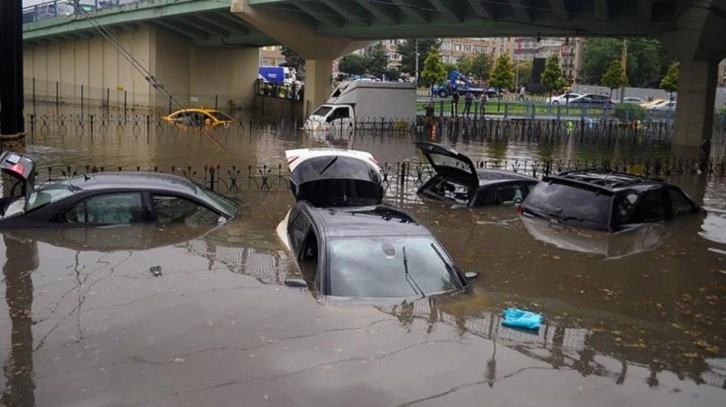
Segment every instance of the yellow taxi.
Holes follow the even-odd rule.
[[[236,121],[226,114],[213,109],[208,109],[201,107],[203,108],[184,108],[161,118],[163,120],[169,123],[186,126],[193,126],[228,127]]]

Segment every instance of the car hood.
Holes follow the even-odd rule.
[[[470,158],[449,147],[440,144],[428,142],[418,142],[416,144],[433,168],[436,173],[448,178],[453,179],[468,185],[477,186],[479,181],[476,168]]]
[[[29,201],[29,197],[34,190],[35,172],[35,163],[29,156],[11,151],[0,153],[0,170],[11,177],[20,182],[23,188],[20,190],[23,192],[26,206]]]

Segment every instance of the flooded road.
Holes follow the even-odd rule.
[[[479,271],[471,293],[451,298],[428,298],[407,304],[342,304],[316,300],[308,291],[282,286],[285,277],[297,270],[273,231],[293,201],[288,191],[243,192],[239,218],[214,230],[158,230],[144,227],[126,230],[114,241],[92,230],[69,233],[22,231],[4,234],[2,242],[4,301],[0,302],[0,352],[4,375],[1,405],[77,406],[82,405],[479,405],[483,399],[495,405],[722,406],[726,384],[726,187],[724,179],[685,176],[673,180],[709,210],[706,216],[643,229],[629,236],[610,236],[561,230],[538,231],[517,218],[512,208],[453,208],[434,202],[389,196],[429,225],[465,271]],[[226,139],[228,154],[190,138],[150,138],[149,144],[118,137],[108,144],[50,133],[27,148],[45,165],[161,166],[202,164],[209,160],[242,166],[283,161],[285,148],[330,145],[323,141],[274,131]],[[534,159],[540,157],[640,157],[660,146],[622,149],[572,145],[543,146],[522,144],[458,143],[457,148],[477,159]],[[382,162],[416,158],[410,137],[379,136],[357,139],[355,147],[370,151]],[[543,313],[546,324],[535,334],[501,327],[501,311],[511,305]]]

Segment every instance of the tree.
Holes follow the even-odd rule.
[[[421,78],[420,83],[424,86],[429,87],[434,84],[443,82],[446,78],[448,73],[445,68],[437,47],[432,47],[427,54],[429,54],[424,62],[423,70],[421,73]]]
[[[490,65],[489,56],[485,53],[479,53],[473,58],[471,72],[472,76],[479,79],[483,81],[487,79],[489,75]]]
[[[586,41],[583,51],[583,66],[581,75],[585,83],[596,84],[602,77],[610,61],[622,58],[623,45],[627,45],[627,66],[625,67],[626,75],[632,85],[640,87],[657,87],[667,65],[667,57],[665,48],[660,41],[648,39],[630,39],[626,41],[612,38],[593,38]]]
[[[606,71],[603,75],[601,79],[601,84],[608,87],[610,90],[610,97],[612,97],[613,89],[628,85],[628,82],[620,60],[616,59],[611,61]]]
[[[447,62],[443,62],[444,69],[446,70],[447,74],[452,71],[454,71],[458,69],[457,65],[453,63]]]
[[[566,83],[559,63],[559,57],[555,54],[554,54],[547,58],[543,72],[542,71],[540,82],[549,92],[551,97],[552,91],[558,91],[564,87]]]
[[[305,59],[303,58],[294,51],[288,47],[282,46],[281,51],[282,55],[285,57],[286,61],[285,65],[288,67],[293,68],[298,72],[304,72],[305,68]]]
[[[680,67],[678,62],[673,62],[669,67],[667,72],[660,82],[660,85],[665,91],[669,92],[671,101],[673,98],[673,93],[677,90],[678,86],[680,71]]]
[[[458,71],[467,76],[472,76],[473,66],[473,58],[467,55],[460,57],[457,64]]]
[[[339,71],[347,73],[351,75],[361,75],[366,72],[367,64],[367,60],[365,56],[358,54],[349,54],[341,58],[339,62],[338,67]]]
[[[401,41],[397,46],[397,52],[401,57],[401,64],[399,70],[402,72],[409,73],[412,77],[415,73],[416,59],[416,44],[418,41],[419,63],[419,69],[422,69],[423,63],[428,57],[428,56],[433,46],[438,52],[440,45],[440,41],[433,39],[409,39]]]
[[[497,58],[494,68],[491,73],[489,82],[491,86],[504,90],[513,88],[515,76],[508,54],[503,54]]]
[[[385,48],[382,43],[379,42],[368,48],[366,56],[367,72],[379,78],[387,71],[388,65],[388,56]]]
[[[519,69],[518,70],[519,75],[518,80],[518,84],[527,84],[532,82],[532,69],[533,61],[521,61],[515,66],[515,70]]]

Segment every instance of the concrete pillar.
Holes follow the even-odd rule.
[[[370,41],[362,41],[351,38],[322,36],[316,33],[311,26],[303,25],[281,17],[279,13],[274,13],[264,9],[256,9],[249,4],[251,0],[232,0],[231,11],[239,18],[293,50],[306,60],[304,97],[305,109],[315,109],[318,105],[322,104],[332,91],[332,60],[368,45]]]
[[[327,99],[331,92],[332,64],[332,59],[306,59],[306,78],[304,90],[304,118],[306,118],[320,105]]]
[[[673,155],[700,157],[704,161],[710,154],[710,141],[713,131],[713,127],[717,63],[726,56],[726,23],[722,14],[719,10],[723,8],[725,0],[701,0],[698,7],[687,7],[680,15],[677,22],[679,29],[660,35],[670,55],[680,60],[680,71],[675,122],[676,127],[673,139]]]
[[[691,149],[695,151],[711,138],[713,131],[714,109],[718,61],[698,61],[684,59],[680,60],[680,71],[675,122],[675,133],[673,139],[673,145],[686,150]]]
[[[22,138],[24,134],[23,95],[23,70],[22,39],[22,6],[20,0],[5,0],[0,3],[0,57],[2,61],[0,65],[0,136],[3,140]]]

